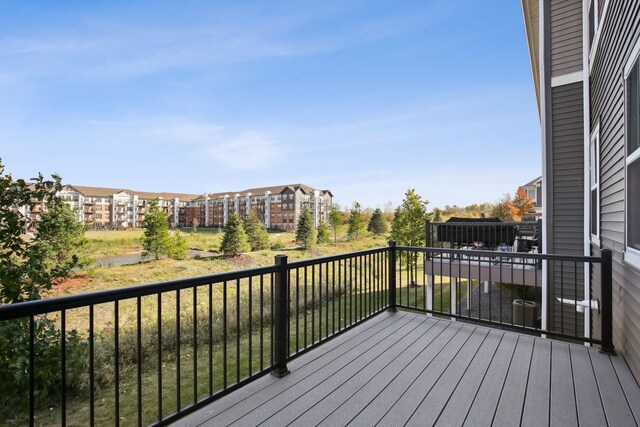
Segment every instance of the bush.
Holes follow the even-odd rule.
[[[4,416],[11,418],[15,414],[26,411],[29,404],[29,344],[30,329],[28,319],[20,319],[0,323],[0,393],[0,407],[7,409],[0,412],[0,422]],[[35,399],[38,408],[54,405],[59,402],[62,382],[61,373],[61,347],[62,335],[52,320],[41,318],[34,321],[34,335],[35,363],[34,367]],[[88,345],[75,330],[66,332],[66,386],[68,390],[77,390],[82,387],[83,373],[87,371],[88,357]]]

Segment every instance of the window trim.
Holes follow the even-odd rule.
[[[627,154],[627,149],[629,145],[629,133],[627,129],[629,117],[629,108],[628,99],[629,83],[628,79],[636,63],[640,63],[640,38],[637,39],[629,57],[626,62],[624,69],[623,79],[624,95],[624,155],[625,163],[624,167],[625,177],[625,192],[624,233],[624,244],[623,261],[635,267],[640,269],[640,251],[628,246],[628,233],[627,224],[628,226],[627,216],[629,211],[628,200],[628,165],[632,163],[640,158],[640,148],[637,148],[632,154]]]
[[[600,195],[601,191],[600,186],[600,124],[598,123],[592,133],[591,132],[589,147],[589,230],[591,243],[599,244],[600,230],[601,227],[600,222],[601,204]],[[591,229],[591,224],[592,220],[591,216],[593,210],[591,205],[592,201],[591,194],[595,189],[597,196],[596,214],[597,218],[596,223],[596,233],[594,234]],[[595,155],[595,164],[596,168],[595,173],[595,183],[592,184],[591,180],[592,176],[593,159],[592,155]]]
[[[594,15],[595,23],[595,27],[594,36],[590,46],[589,47],[589,55],[588,60],[589,64],[589,73],[591,73],[592,66],[599,42],[601,36],[601,32],[605,17],[606,17],[610,0],[593,0],[593,6],[588,5],[592,2],[587,3],[587,18],[589,15],[590,7],[595,7]],[[604,2],[602,9],[602,13],[598,15],[599,3]],[[589,26],[594,25],[588,18],[587,21]]]

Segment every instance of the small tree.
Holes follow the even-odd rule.
[[[326,243],[330,242],[329,230],[328,226],[325,222],[321,222],[318,227],[317,232],[317,243],[320,244]]]
[[[83,256],[83,248],[86,244],[85,233],[85,227],[77,218],[75,214],[66,203],[57,203],[51,205],[49,209],[41,215],[41,221],[37,224],[35,238],[42,242],[43,250],[50,268],[54,268],[58,265],[68,264],[75,262],[77,266],[85,266],[90,260]]]
[[[443,221],[442,213],[441,209],[437,208],[434,208],[432,212],[434,222],[438,223]]]
[[[304,248],[308,248],[316,243],[316,231],[315,227],[313,223],[313,218],[309,209],[305,206],[302,211],[299,217],[298,222],[296,233],[296,242],[303,246]]]
[[[358,202],[355,202],[350,212],[349,222],[349,226],[347,234],[351,239],[358,238],[362,233],[364,229],[365,225],[364,217],[363,216],[361,206]]]
[[[428,201],[422,201],[421,197],[413,189],[409,189],[405,194],[405,198],[400,206],[396,209],[392,225],[391,236],[398,244],[408,246],[423,246],[425,243],[425,222],[428,217],[426,209]],[[408,268],[408,274],[412,275],[418,259],[418,253],[413,252],[409,252],[402,258]],[[414,278],[410,278],[412,285],[416,283]]]
[[[426,208],[428,201],[422,201],[421,197],[412,188],[405,193],[405,197],[401,205],[397,208],[392,223],[391,236],[399,245],[414,246],[422,246],[425,242],[425,221],[428,218]]]
[[[186,239],[181,232],[177,231],[173,231],[170,236],[169,241],[169,245],[167,249],[167,254],[170,258],[178,260],[182,260],[188,258],[188,245]]]
[[[384,215],[381,209],[375,209],[372,214],[371,218],[368,224],[367,231],[368,231],[376,235],[380,235],[384,234],[388,232],[388,226],[385,219]]]
[[[192,230],[195,234],[196,233],[199,225],[199,222],[197,218],[193,218],[192,223]]]
[[[511,214],[511,210],[509,209],[509,205],[511,202],[511,197],[509,194],[505,194],[503,198],[495,205],[491,211],[491,216],[495,217],[505,222],[509,221],[513,221]]]
[[[337,243],[337,239],[338,227],[342,226],[343,220],[343,214],[335,204],[331,209],[329,216],[329,222],[330,222],[334,237],[334,243]]]
[[[526,214],[535,212],[535,204],[533,200],[528,196],[523,188],[519,188],[516,193],[514,200],[508,203],[508,207],[512,218],[516,221],[521,221]]]
[[[171,249],[172,242],[169,233],[169,225],[167,216],[159,206],[157,200],[149,202],[149,208],[144,221],[144,233],[140,240],[143,248],[142,257],[144,259],[153,256],[156,260],[160,258],[160,255],[168,255]]]
[[[251,248],[248,241],[247,235],[242,224],[242,220],[238,214],[234,212],[229,215],[228,222],[224,229],[224,235],[221,244],[220,251],[227,257],[234,257],[244,252],[248,252]]]
[[[264,226],[254,211],[251,211],[249,215],[246,219],[244,225],[249,243],[253,251],[265,249],[269,248],[269,236]]]

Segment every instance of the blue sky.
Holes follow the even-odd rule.
[[[414,188],[434,206],[491,202],[541,173],[540,132],[519,2],[499,0],[343,1],[278,1],[30,2],[0,0],[0,154],[9,172],[27,179],[38,172],[62,174],[65,183],[195,193],[239,190],[250,187],[300,182],[335,193],[335,201],[344,205],[357,200],[367,207],[400,202],[407,188]]]

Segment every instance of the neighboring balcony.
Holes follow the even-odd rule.
[[[605,249],[601,257],[571,257],[544,254],[394,246],[289,263],[286,256],[277,256],[275,265],[196,278],[23,303],[0,307],[0,326],[9,327],[20,318],[28,327],[25,371],[24,408],[12,415],[15,424],[76,425],[184,424],[189,425],[346,425],[432,425],[637,425],[640,408],[640,390],[622,357],[615,355],[612,340],[611,253]],[[496,292],[485,293],[483,267],[497,264],[518,270],[559,262],[572,268],[596,267],[602,284],[598,322],[585,335],[583,328],[564,328],[559,323],[542,329],[536,302],[530,312],[520,312],[511,301],[532,291],[524,283],[498,282],[504,298],[496,299]],[[43,366],[36,332],[45,315],[62,330],[59,364]],[[433,268],[441,262],[479,264],[478,278],[472,270],[451,275]],[[45,399],[38,377],[59,378],[57,399]],[[560,274],[553,285],[575,287]],[[467,301],[482,300],[474,309],[464,310]],[[86,349],[79,364],[73,352],[78,348]],[[65,337],[78,333],[73,349]]]

